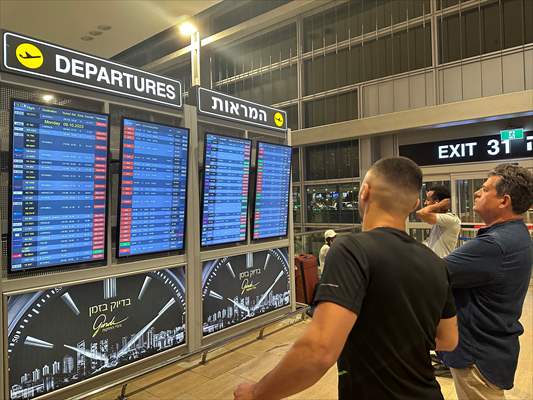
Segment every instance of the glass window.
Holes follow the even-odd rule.
[[[303,37],[304,41],[303,46],[305,52],[324,47],[323,46],[323,26],[324,24],[323,19],[323,14],[321,13],[309,17],[304,19],[303,24]]]
[[[359,214],[358,203],[358,195],[360,187],[359,181],[355,183],[347,184],[343,184],[339,185],[340,203],[340,223],[360,223],[361,219]]]
[[[323,145],[309,146],[305,148],[306,170],[306,180],[313,180],[350,178],[359,176],[359,144],[356,139],[351,141],[345,141]]]
[[[533,1],[524,1],[524,8],[525,30],[525,43],[533,43],[533,16],[533,5]]]
[[[320,186],[306,186],[307,206],[307,222],[312,223],[321,223],[338,222],[339,216],[339,195],[337,185],[324,185]]]
[[[357,119],[358,115],[357,102],[357,92],[355,89],[354,91],[338,94],[315,100],[308,101],[304,103],[304,128],[323,125],[338,122],[354,119]]]
[[[394,74],[402,73],[408,71],[409,67],[408,60],[409,51],[408,46],[408,42],[407,31],[401,31],[403,32],[393,33],[393,66]]]
[[[300,187],[298,186],[293,186],[292,189],[293,211],[293,222],[296,223],[301,223],[301,200]]]
[[[445,63],[457,60],[461,58],[460,47],[461,46],[460,39],[459,16],[460,15],[456,14],[440,19],[440,27],[441,40],[439,41],[440,49],[440,57],[441,63]]]
[[[482,223],[481,219],[473,210],[474,194],[482,185],[485,179],[460,179],[456,181],[457,203],[457,213],[462,223]]]
[[[349,7],[346,3],[340,5],[336,7],[336,25],[337,41],[340,42],[348,39],[349,29]]]
[[[313,59],[309,60],[304,63],[304,89],[306,95],[312,94],[324,91],[324,56],[320,56]]]
[[[286,111],[287,115],[287,126],[292,130],[297,130],[298,128],[298,106],[296,104],[281,108]]]
[[[409,29],[408,33],[409,41],[409,70],[413,70],[423,68],[431,65],[431,49],[430,24],[422,25]]]
[[[300,178],[299,159],[299,155],[300,149],[296,147],[292,149],[292,158],[291,162],[292,178],[293,182],[299,182]]]
[[[437,0],[437,9],[444,9],[448,7],[450,7],[454,5],[459,4],[460,0]]]
[[[502,3],[503,8],[504,46],[506,48],[517,46],[523,44],[523,25],[524,15],[522,14],[523,0],[504,0]],[[531,19],[532,15],[525,17]],[[531,2],[531,0],[527,0],[526,2]]]
[[[396,24],[403,21],[407,20],[407,4],[409,0],[395,0],[393,1],[392,2],[392,16],[393,24]]]
[[[306,186],[307,214],[307,223],[360,223],[360,218],[358,210],[358,203],[359,183],[342,184],[318,185]]]
[[[462,38],[461,36],[463,58],[466,58],[479,55],[481,50],[480,33],[480,14],[477,8],[463,13],[461,20]]]
[[[493,3],[482,8],[483,29],[483,33],[482,48],[483,53],[487,53],[501,49],[500,38],[500,26],[499,3]]]

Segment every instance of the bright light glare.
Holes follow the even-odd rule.
[[[189,22],[184,22],[186,23],[181,24],[179,28],[181,34],[186,36],[190,36],[191,35],[197,31],[197,29],[193,24]]]
[[[44,101],[49,102],[53,100],[54,98],[54,96],[47,94],[48,95],[43,95],[42,98]]]

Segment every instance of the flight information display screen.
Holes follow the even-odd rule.
[[[204,171],[202,209],[201,246],[209,246],[242,241],[246,240],[247,226],[247,216],[251,144],[250,140],[212,134],[207,133],[205,137],[204,148]]]
[[[189,133],[187,129],[124,118],[122,122],[121,170],[120,203],[117,256],[122,257],[178,250],[184,249],[187,184],[188,142]]]
[[[291,152],[292,147],[261,142],[257,143],[257,160],[256,165],[257,169],[253,226],[253,239],[260,239],[283,236],[287,236],[290,184]]]
[[[106,227],[108,132],[108,115],[91,113],[18,101],[12,101],[12,169],[11,180],[9,268],[11,272],[81,263],[104,262],[106,258]]]

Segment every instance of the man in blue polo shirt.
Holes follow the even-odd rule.
[[[504,399],[504,391],[512,388],[519,355],[519,336],[524,332],[519,320],[532,271],[532,242],[522,216],[533,204],[533,183],[532,174],[524,168],[509,164],[501,164],[489,173],[489,177],[475,194],[474,210],[487,225],[478,232],[477,237],[454,251],[446,258],[457,309],[460,337],[459,346],[452,352],[442,354],[445,364],[450,367],[459,400],[491,399]]]

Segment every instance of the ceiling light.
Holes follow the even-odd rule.
[[[186,36],[190,36],[194,33],[197,32],[197,28],[191,23],[190,22],[186,22],[182,24],[181,24],[179,28],[181,34]]]
[[[90,41],[94,39],[92,36],[86,36],[88,35],[80,37],[81,40],[86,41]]]
[[[50,101],[54,100],[54,96],[49,94],[45,94],[47,95],[43,95],[42,98],[45,102],[52,102]]]
[[[102,34],[104,32],[97,30],[93,30],[88,33],[93,36],[98,36]]]
[[[108,25],[98,25],[97,28],[98,29],[102,31],[107,31],[112,29],[112,27]]]

